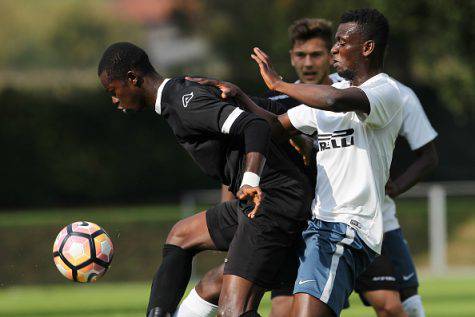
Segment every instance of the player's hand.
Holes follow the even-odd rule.
[[[270,90],[276,90],[276,88],[282,81],[282,77],[274,69],[271,64],[270,57],[256,46],[253,50],[254,54],[251,54],[251,58],[255,60],[259,67],[260,73],[266,84]]]
[[[236,97],[243,92],[242,91],[237,85],[236,85],[232,83],[215,79],[210,78],[194,77],[185,77],[186,80],[194,81],[195,82],[205,85],[215,86],[221,90],[221,97],[224,99]]]
[[[254,207],[252,211],[248,213],[248,217],[252,219],[259,210],[260,205],[263,199],[264,195],[259,186],[255,187],[252,187],[248,185],[243,185],[239,190],[236,195],[236,197],[240,200],[245,200],[252,201],[254,205]]]
[[[399,186],[397,186],[397,184],[390,179],[389,179],[387,183],[386,182],[385,191],[386,195],[387,195],[392,198],[394,198],[401,194]]]
[[[310,165],[312,161],[315,154],[314,141],[312,138],[301,135],[299,135],[292,137],[289,141],[289,142],[294,148],[302,157],[305,165],[308,166]]]

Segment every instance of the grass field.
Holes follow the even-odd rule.
[[[38,286],[19,286],[7,288],[0,288],[0,317],[61,317],[65,316],[76,317],[143,317],[147,299],[149,287],[148,283],[100,283],[85,285],[69,283],[62,285]],[[475,317],[475,276],[469,277],[423,278],[421,290],[428,317],[446,317],[450,316],[463,317]],[[358,317],[374,315],[372,309],[362,306],[357,296],[351,296],[351,308],[345,311],[341,316],[346,317],[354,316]],[[270,308],[270,302],[267,295],[261,304],[260,313],[264,316],[268,315]]]
[[[182,216],[177,205],[152,205],[147,206],[75,208],[59,208],[39,210],[9,211],[0,212],[0,317],[69,316],[98,316],[144,316],[144,311],[148,298],[149,282],[127,282],[149,280],[160,261],[160,250],[165,236],[173,223]],[[56,234],[64,225],[77,220],[93,221],[105,226],[113,239],[117,253],[110,271],[98,284],[84,285],[67,282],[56,270],[51,259],[51,245]],[[466,275],[450,276],[438,279],[423,274],[421,290],[428,317],[449,316],[463,317],[475,316],[475,272]],[[449,264],[475,268],[475,258],[473,252],[466,252],[472,249],[475,242],[475,198],[465,198],[449,199],[448,209],[449,253]],[[415,254],[419,264],[427,264],[427,212],[425,200],[402,200],[400,204],[400,220],[411,246],[420,251]],[[373,310],[362,306],[357,296],[351,298],[352,307],[343,313],[344,317],[374,316]],[[197,261],[198,275],[222,260],[222,255],[207,253],[199,256]],[[261,306],[261,314],[266,317],[270,309],[269,297],[265,297]]]

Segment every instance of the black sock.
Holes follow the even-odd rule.
[[[152,285],[147,313],[148,314],[152,308],[160,307],[162,311],[172,313],[175,311],[185,291],[191,275],[192,265],[192,261],[194,254],[192,251],[185,250],[175,245],[165,244],[163,248],[163,255],[162,262],[154,277]]]

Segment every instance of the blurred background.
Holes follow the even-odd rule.
[[[0,0],[0,7],[0,236],[0,316],[82,316],[89,309],[87,316],[142,316],[148,297],[148,284],[161,260],[161,247],[168,231],[178,219],[204,208],[219,198],[214,190],[220,185],[204,175],[178,145],[165,122],[152,112],[125,115],[115,110],[97,78],[97,64],[105,48],[114,41],[131,41],[145,49],[160,74],[166,77],[185,75],[206,75],[235,82],[251,95],[264,94],[265,87],[250,56],[252,47],[259,46],[271,55],[274,65],[287,80],[295,80],[296,76],[289,62],[287,28],[294,20],[304,17],[318,17],[332,20],[336,29],[339,16],[346,10],[370,6],[381,10],[390,22],[391,32],[385,67],[387,73],[409,86],[417,93],[432,124],[439,134],[436,142],[440,159],[437,170],[424,180],[425,184],[398,200],[400,222],[422,276],[422,293],[430,304],[427,309],[431,316],[475,316],[475,248],[475,107],[475,46],[475,1],[414,0],[410,1],[371,0],[333,1],[284,0],[269,1],[197,0]],[[111,271],[96,285],[76,285],[67,281],[56,271],[51,258],[52,242],[61,228],[77,219],[97,222],[108,231],[115,245],[116,255]],[[405,141],[399,141],[392,166],[395,173],[404,169],[414,157]],[[210,252],[199,256],[195,264],[195,277],[222,260],[222,254]],[[344,316],[372,315],[371,310],[357,306]],[[81,306],[81,296],[87,298],[89,305]],[[103,307],[104,296],[112,301]]]

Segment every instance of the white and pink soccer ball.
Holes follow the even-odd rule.
[[[60,273],[70,280],[78,282],[94,282],[106,272],[109,267],[113,257],[113,245],[111,240],[107,233],[98,225],[90,222],[80,221],[68,225],[61,230],[56,238],[53,247],[53,256],[55,264]]]

